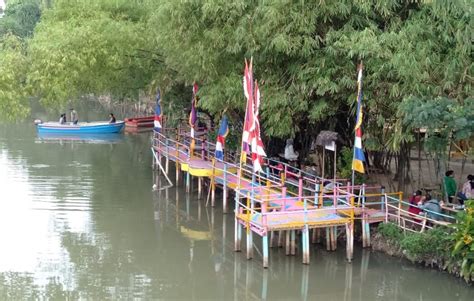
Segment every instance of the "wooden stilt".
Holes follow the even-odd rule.
[[[190,193],[191,183],[191,178],[189,177],[191,177],[189,172],[186,172],[186,192],[189,193]]]
[[[215,207],[215,185],[216,184],[212,183],[213,181],[211,180],[211,206],[214,207]]]
[[[370,224],[367,220],[365,224],[366,229],[365,232],[366,234],[365,247],[370,247],[371,245],[371,239],[370,228]]]
[[[315,244],[317,241],[317,230],[319,229],[315,228],[310,232],[312,232],[311,239],[311,243]]]
[[[283,233],[282,231],[278,231],[276,241],[277,239],[277,247],[283,247]]]
[[[354,235],[353,223],[350,223],[346,224],[346,253],[347,259],[350,263],[353,257],[353,246],[354,238],[353,233]]]
[[[303,260],[303,264],[309,264],[310,262],[310,249],[309,244],[310,246],[309,235],[309,229],[306,227],[307,228],[303,229],[302,238]]]
[[[290,255],[290,230],[284,231],[285,233],[285,253],[286,255]]]
[[[225,186],[223,189],[223,212],[224,214],[228,213],[228,190]]]
[[[234,238],[234,251],[239,252],[241,251],[241,239],[242,231],[241,226],[236,217],[235,221]]]
[[[296,235],[295,230],[291,230],[291,245],[290,249],[291,247],[290,253],[291,251],[291,255],[296,255]]]
[[[337,228],[335,225],[334,227],[332,227],[331,245],[332,243],[331,247],[332,251],[335,251],[337,248]]]
[[[269,251],[268,244],[268,233],[265,233],[263,237],[262,238],[263,257],[263,266],[264,268],[268,268],[269,263],[268,260]]]
[[[283,247],[283,231],[278,231],[278,238],[277,245],[279,248]]]
[[[200,177],[198,177],[198,198],[201,198],[202,192],[202,178]]]
[[[246,229],[246,239],[247,245],[246,243],[247,249],[246,251],[247,255],[247,259],[252,259],[253,257],[253,233],[250,229]]]
[[[326,227],[326,247],[327,251],[331,251],[331,248],[330,227]]]
[[[228,198],[227,179],[227,164],[224,163],[223,183],[222,187],[223,193],[223,213],[228,213]]]
[[[176,181],[176,185],[180,184],[179,183],[179,176],[180,172],[179,171],[180,167],[178,162],[177,161],[175,165]]]
[[[272,248],[274,244],[274,237],[275,239],[274,235],[274,231],[270,232],[270,238],[269,247]]]
[[[165,170],[168,175],[169,171],[169,157],[167,154],[165,164]]]

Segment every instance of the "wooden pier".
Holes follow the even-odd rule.
[[[191,192],[192,176],[198,179],[198,197],[203,197],[204,181],[208,181],[207,201],[214,207],[216,203],[215,192],[218,187],[222,190],[222,204],[224,213],[229,212],[229,190],[234,192],[235,235],[234,239],[235,251],[240,251],[244,233],[246,244],[246,255],[248,259],[253,257],[253,246],[254,234],[262,238],[263,267],[268,267],[269,249],[274,246],[284,247],[287,255],[296,255],[297,244],[301,246],[303,264],[310,264],[310,244],[321,239],[321,232],[325,233],[327,250],[336,250],[338,237],[344,237],[346,241],[346,256],[348,261],[352,261],[354,241],[354,223],[360,220],[362,228],[362,247],[370,247],[370,224],[384,221],[393,220],[402,225],[404,219],[401,193],[386,193],[383,187],[355,186],[332,179],[325,179],[298,169],[287,164],[269,159],[265,161],[266,172],[257,174],[253,173],[251,164],[246,163],[239,166],[235,155],[226,153],[223,161],[215,159],[215,145],[204,138],[195,138],[194,152],[190,152],[191,139],[188,133],[180,129],[164,129],[164,132],[154,132],[152,152],[154,166],[160,166],[168,178],[170,160],[175,163],[176,177],[176,184],[180,182],[181,172],[185,173],[186,192]],[[301,236],[300,244],[295,241]]]

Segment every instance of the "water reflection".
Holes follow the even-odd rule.
[[[123,142],[124,138],[123,134],[118,133],[100,134],[66,134],[44,133],[38,133],[38,138],[34,141],[37,143],[53,143],[64,144],[68,143],[73,144],[78,143],[101,144],[111,144]]]
[[[311,265],[302,265],[300,256],[285,256],[284,249],[274,246],[270,252],[270,269],[262,269],[260,239],[255,239],[256,250],[254,260],[247,260],[243,254],[233,252],[233,213],[223,214],[220,206],[213,208],[206,206],[205,200],[196,198],[196,193],[186,194],[182,185],[165,188],[166,181],[160,174],[151,172],[151,160],[148,135],[127,135],[119,143],[110,145],[79,143],[72,148],[46,143],[35,143],[36,135],[34,129],[20,129],[16,131],[0,126],[0,235],[2,242],[0,249],[0,300],[43,299],[101,300],[130,299],[146,300],[161,299],[200,300],[474,300],[474,290],[449,275],[418,267],[404,261],[358,249],[352,264],[346,263],[343,245],[335,252],[326,252],[323,245],[312,245]],[[153,184],[163,189],[152,190]]]

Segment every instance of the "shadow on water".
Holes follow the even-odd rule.
[[[116,143],[37,143],[38,138],[32,124],[24,127],[0,125],[0,235],[2,242],[0,249],[0,300],[44,299],[61,300],[68,299],[105,300],[126,299],[233,300],[474,300],[474,289],[447,274],[415,266],[410,263],[366,250],[357,249],[353,263],[346,263],[343,245],[335,252],[327,252],[322,245],[312,245],[311,265],[302,265],[300,256],[285,256],[284,250],[274,247],[270,253],[270,269],[263,269],[259,243],[253,260],[247,260],[244,254],[233,252],[233,214],[223,214],[219,202],[217,208],[205,207],[205,200],[196,198],[196,190],[187,195],[181,185],[161,190],[152,191],[153,183],[160,187],[165,178],[151,171],[150,134],[125,135]]]

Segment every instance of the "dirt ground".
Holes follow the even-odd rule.
[[[468,174],[474,174],[474,157],[470,157],[465,160],[464,169],[462,166],[463,159],[459,157],[451,158],[446,169],[443,164],[438,168],[434,160],[429,154],[421,153],[421,160],[418,160],[418,150],[412,150],[410,158],[410,163],[411,169],[409,173],[410,179],[401,190],[404,194],[405,200],[415,191],[419,189],[426,189],[430,190],[433,197],[442,199],[442,187],[441,185],[445,170],[453,169],[455,173],[455,178],[459,191],[465,182]],[[368,176],[366,183],[372,186],[380,185],[385,187],[387,192],[395,192],[399,191],[399,186],[394,173],[396,169],[394,160],[392,159],[391,172],[384,174],[372,172]],[[318,164],[317,154],[310,154],[311,161]],[[315,170],[319,171],[319,167],[315,166]]]
[[[410,164],[412,169],[409,171],[410,180],[407,184],[406,182],[403,190],[405,199],[406,198],[418,189],[422,189],[423,188],[432,190],[432,195],[440,200],[442,197],[442,179],[446,170],[443,166],[439,169],[437,175],[437,168],[434,159],[422,153],[421,160],[418,160],[418,155],[417,151],[412,151]],[[455,178],[459,191],[462,187],[463,183],[465,183],[467,175],[474,174],[474,157],[465,159],[464,168],[462,166],[462,158],[452,158],[449,162],[447,168],[453,170],[455,173]],[[370,183],[378,183],[386,187],[388,191],[398,191],[398,181],[394,180],[394,174],[393,172],[389,174],[370,174]],[[394,171],[396,166],[392,162],[391,170]]]

